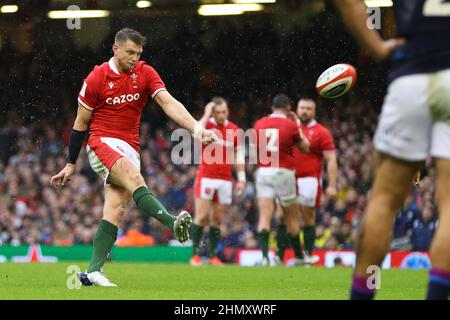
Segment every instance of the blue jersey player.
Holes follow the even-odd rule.
[[[375,179],[365,216],[360,226],[356,251],[357,256],[351,293],[351,299],[373,299],[375,283],[369,281],[368,267],[372,265],[380,265],[388,250],[391,239],[394,217],[402,205],[418,170],[428,156],[434,157],[436,168],[436,197],[440,214],[439,226],[434,236],[430,251],[432,266],[430,271],[427,299],[448,299],[450,288],[450,198],[449,193],[450,187],[450,0],[395,0],[394,7],[398,34],[396,39],[384,42],[376,31],[368,28],[366,22],[368,18],[364,0],[337,0],[336,3],[347,26],[359,42],[375,59],[380,60],[391,58],[393,63],[389,78],[390,83],[374,139],[377,155]]]

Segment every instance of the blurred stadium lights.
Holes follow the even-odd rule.
[[[81,18],[102,18],[107,17],[110,15],[110,11],[106,10],[53,10],[48,12],[48,17],[51,19],[60,19]]]
[[[17,5],[3,5],[2,7],[1,5],[0,12],[3,13],[14,13],[18,11],[18,9],[19,9]]]
[[[277,0],[230,0],[234,3],[239,4],[245,4],[256,3],[265,4],[276,3]]]
[[[146,1],[140,0],[142,1],[137,1],[136,3],[136,7],[141,8],[146,8],[151,7],[152,4],[151,1]]]
[[[199,15],[206,16],[210,16],[233,15],[238,15],[242,14],[246,12],[255,11],[264,11],[264,6],[260,4],[254,3],[250,4],[221,4],[201,5],[197,11]]]
[[[275,3],[278,1],[276,0],[231,0],[231,2],[236,3],[242,4],[245,3]]]
[[[393,5],[393,1],[391,0],[365,0],[365,4],[369,7],[373,8],[376,7],[392,7]]]

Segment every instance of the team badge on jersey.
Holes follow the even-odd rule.
[[[133,88],[137,88],[137,77],[138,77],[134,72],[131,76],[133,84]]]

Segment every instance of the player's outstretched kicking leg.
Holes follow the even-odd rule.
[[[109,255],[117,235],[117,227],[105,220],[101,220],[100,224],[94,240],[94,246],[93,253],[90,264],[86,272],[81,272],[76,275],[83,285],[88,286],[94,285],[108,287],[116,287],[117,285],[111,282],[104,274],[102,268]],[[176,218],[173,224],[173,230],[177,239],[182,243],[190,239],[186,231],[188,230],[192,220],[190,214],[186,211],[182,211]],[[109,227],[111,231],[104,231],[108,229]]]
[[[89,267],[86,272],[78,274],[78,278],[83,285],[93,285],[113,287],[117,285],[110,282],[103,273],[102,269],[110,253],[117,236],[118,228],[126,206],[132,196],[135,201],[137,206],[142,212],[156,219],[174,231],[175,238],[182,243],[189,240],[189,235],[188,231],[192,221],[190,214],[186,211],[182,211],[177,217],[170,215],[164,206],[151,194],[146,186],[143,178],[139,172],[137,165],[133,164],[130,159],[123,157],[116,161],[111,170],[108,180],[112,185],[105,188],[105,204],[103,214],[103,219],[100,223],[94,239],[93,252]]]
[[[110,181],[114,184],[122,186],[129,192],[130,192],[138,208],[144,213],[156,219],[173,231],[177,240],[183,243],[189,240],[189,228],[192,222],[192,218],[188,212],[183,211],[176,217],[170,215],[165,207],[151,194],[146,185],[144,179],[140,173],[138,167],[129,159],[125,157],[118,159],[112,168],[109,177]]]

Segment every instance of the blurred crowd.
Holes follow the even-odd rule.
[[[77,165],[76,173],[66,188],[56,189],[49,186],[50,177],[61,169],[66,162],[68,135],[73,120],[56,124],[44,118],[25,126],[15,112],[9,112],[7,124],[0,129],[0,137],[2,154],[0,161],[0,244],[16,245],[35,242],[58,245],[91,244],[97,225],[102,216],[103,194],[103,181],[91,170],[85,151],[81,152]],[[332,106],[319,102],[317,119],[330,129],[336,143],[339,168],[337,199],[330,200],[323,194],[321,206],[317,213],[317,234],[316,249],[353,249],[356,236],[356,229],[363,216],[372,180],[373,147],[371,141],[378,114],[360,99],[351,96],[346,106],[338,104]],[[143,121],[141,129],[141,166],[148,186],[171,213],[177,214],[182,208],[194,213],[194,198],[193,185],[196,174],[196,165],[174,165],[171,160],[171,133],[176,127],[171,121],[160,127],[152,127],[150,123]],[[411,192],[395,221],[392,249],[427,250],[437,223],[437,217],[433,199],[432,170],[427,170],[428,165],[424,168],[420,186],[411,188]],[[219,248],[225,260],[233,259],[232,254],[227,248],[257,248],[255,236],[258,213],[256,208],[254,178],[255,166],[247,165],[248,184],[244,193],[241,197],[235,196],[222,227],[222,238]],[[155,220],[146,218],[138,212],[135,204],[131,200],[121,225],[117,245],[144,245],[167,244],[173,237],[172,233]],[[271,104],[267,104],[261,111],[268,114]],[[324,176],[324,190],[327,184],[326,170]],[[231,121],[239,114],[231,113]],[[275,245],[274,236],[271,243]]]

